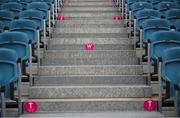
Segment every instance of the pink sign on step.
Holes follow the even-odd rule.
[[[113,16],[113,20],[116,21],[116,22],[121,20],[121,17],[119,16]]]
[[[154,111],[156,109],[156,105],[157,106],[155,101],[153,100],[146,100],[144,103],[144,109],[150,112]]]
[[[86,43],[85,46],[85,50],[90,51],[94,50],[95,45],[92,43]]]
[[[112,5],[112,0],[108,0],[108,4],[111,5]]]
[[[65,18],[64,16],[58,16],[57,20],[58,18],[58,21],[62,22],[66,19]]]
[[[64,1],[66,5],[67,4],[71,2],[70,0],[66,0]]]
[[[37,111],[38,109],[38,104],[36,102],[32,101],[28,100],[30,101],[28,101],[24,103],[24,107],[25,111],[29,113],[33,113]]]

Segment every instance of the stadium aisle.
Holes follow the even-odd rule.
[[[113,0],[66,0],[62,9],[62,11],[59,15],[55,28],[53,30],[52,38],[48,43],[47,49],[44,54],[44,58],[42,60],[42,65],[39,70],[39,75],[34,78],[34,86],[29,88],[29,99],[38,102],[38,111],[32,114],[24,113],[21,117],[77,117],[93,117],[100,118],[98,117],[111,118],[122,117],[143,118],[150,117],[157,118],[164,117],[158,112],[149,112],[144,109],[144,101],[152,98],[156,101],[157,99],[152,96],[152,87],[147,85],[147,78],[144,72],[143,67],[139,62],[136,52],[133,48],[128,37],[127,29],[125,28],[120,14],[112,1]]]

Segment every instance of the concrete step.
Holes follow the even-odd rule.
[[[81,24],[85,24],[89,25],[94,24],[99,25],[97,24],[104,25],[113,25],[114,24],[120,26],[118,27],[122,27],[125,25],[121,22],[118,22],[113,20],[112,18],[106,19],[96,19],[98,20],[92,19],[82,19],[84,18],[80,19],[74,19],[66,18],[64,22],[57,22],[56,27],[61,27],[71,25],[71,26],[75,26]]]
[[[84,44],[89,43],[87,42],[91,42],[97,45],[100,45],[95,47],[99,48],[97,47],[101,46],[105,47],[107,46],[111,46],[113,49],[114,45],[116,47],[115,45],[120,46],[124,45],[128,47],[132,44],[131,43],[129,39],[127,38],[107,38],[109,37],[105,38],[94,38],[93,36],[89,36],[85,37],[81,36],[83,37],[71,37],[67,38],[69,37],[52,38],[49,42],[50,47],[51,45],[55,46],[53,45],[70,45],[74,46],[79,45],[83,45],[84,48]]]
[[[62,28],[64,27],[56,28],[54,29],[54,33],[127,33],[127,30],[124,28],[115,28],[111,27],[111,28],[94,26],[90,27],[91,26],[87,27],[83,27],[80,26],[76,27],[70,27]]]
[[[58,28],[74,28],[72,27],[81,28],[119,28],[123,29],[127,31],[127,29],[122,27],[122,25],[120,28],[120,26],[116,24],[107,24],[103,23],[103,21],[101,22],[104,24],[96,24],[96,22],[93,23],[95,24],[60,24]],[[112,23],[114,22],[113,18],[112,20]],[[72,21],[73,23],[73,20]]]
[[[110,2],[106,1],[108,2],[104,1],[95,1],[97,2],[91,1],[79,1],[81,2],[75,1],[76,2],[71,1],[70,2],[65,4],[64,7],[71,6],[78,6],[76,7],[81,6],[93,6],[94,7],[101,6],[105,7],[109,6],[113,6],[113,2],[111,5]]]
[[[81,0],[74,0],[71,2],[106,2],[106,0],[85,0],[87,1]],[[70,1],[72,0],[68,0]],[[64,2],[65,2],[65,1],[64,0]]]
[[[146,83],[146,76],[139,75],[141,76],[135,75],[130,75],[112,76],[96,76],[92,75],[90,76],[86,76],[82,75],[84,76],[61,76],[57,77],[39,76],[34,78],[34,85],[37,86],[48,86],[69,85],[101,85],[112,85],[123,84],[140,85],[145,85]]]
[[[106,0],[85,0],[87,1],[81,0],[67,0],[68,3],[68,1],[71,2],[106,2]],[[66,2],[65,0],[64,2]]]
[[[129,33],[53,33],[52,38],[76,38],[74,39],[79,38],[85,38],[83,37],[88,38],[117,38],[121,39],[122,38],[126,38],[127,40],[128,34]]]
[[[139,111],[120,111],[118,112],[101,112],[79,113],[67,113],[51,112],[39,112],[31,114],[23,114],[21,117],[21,118],[26,117],[52,117],[69,118],[164,118],[164,116],[158,112],[154,111],[155,112]]]
[[[92,12],[94,11],[90,12],[79,12],[73,11],[75,12],[63,12],[60,14],[58,15],[62,15],[66,17],[64,18],[69,17],[108,17],[112,18],[114,16],[121,15],[119,13],[109,12]]]
[[[42,59],[42,65],[47,65],[45,66],[50,65],[137,65],[139,64],[139,60],[136,58],[130,58],[132,59],[128,58],[100,58],[102,59],[98,58],[91,58],[91,54],[85,54],[83,58],[65,59],[67,58],[63,59],[56,60],[52,59]]]
[[[111,22],[113,17],[108,16],[104,17],[100,16],[99,18],[99,16],[93,17],[88,17],[84,16],[80,17],[72,16],[68,16],[70,17],[65,17],[65,18],[64,22],[61,21],[60,23],[64,23],[69,20],[69,21],[72,20],[72,21],[75,20],[90,20],[88,21],[97,20],[103,20],[103,21],[107,20],[111,20]],[[60,16],[61,16],[61,14],[57,14]],[[120,15],[121,14],[117,15],[120,16]],[[120,23],[121,23],[121,22],[120,21]]]
[[[83,50],[47,50],[45,54],[43,59],[42,60],[42,65],[138,65],[139,63],[138,57],[137,59],[136,56],[136,52],[132,50],[126,51],[128,50],[120,50],[122,51],[116,50],[95,50],[91,52],[90,52]]]
[[[54,76],[71,75],[136,75],[143,74],[143,66],[137,65],[79,65],[77,66],[41,66],[39,69],[39,75],[44,76]]]
[[[73,44],[57,44],[59,43],[55,44],[49,43],[48,48],[48,50],[84,50],[85,48],[85,43],[83,44],[75,44],[77,43]],[[128,50],[132,50],[132,46],[130,45],[124,44],[126,45],[114,44],[95,44],[95,50],[124,50],[122,49],[126,50],[124,49]],[[73,42],[68,41],[71,43]],[[61,40],[62,39],[58,40],[61,41]],[[53,42],[55,42],[54,40]]]
[[[99,11],[97,12],[101,11],[100,12],[106,11],[105,12],[111,11],[109,12],[117,12],[117,8],[109,6],[110,7],[95,7],[89,6],[91,7],[87,6],[78,7],[74,6],[75,7],[69,6],[68,8],[68,6],[64,8],[63,7],[62,12],[67,11],[73,12],[74,11],[84,11],[82,12],[88,11],[86,12],[91,11],[95,11],[93,12]]]
[[[45,99],[52,99],[73,98],[119,98],[123,97],[138,98],[144,98],[151,97],[152,95],[152,89],[150,86],[142,85],[100,85],[102,86],[96,85],[83,86],[81,85],[74,85],[70,86],[64,85],[66,86],[36,86],[30,87],[29,92],[29,96],[32,100],[32,98]]]
[[[111,98],[107,99],[32,99],[32,100],[37,102],[38,104],[38,111],[49,112],[51,111],[56,112],[71,112],[75,113],[80,112],[90,112],[88,113],[95,112],[110,112],[129,111],[144,111],[144,101],[145,101],[149,98],[112,98],[114,99]]]
[[[123,59],[127,59],[130,58],[128,59],[136,58],[136,51],[132,50],[95,50],[91,51],[81,50],[47,50],[44,55],[44,58],[48,60],[49,59],[53,60],[68,59],[74,59],[79,58],[77,59],[83,58],[87,59],[87,56],[92,56],[89,58],[94,59],[103,59],[102,61],[107,58],[108,59],[118,58],[119,59],[123,61]]]

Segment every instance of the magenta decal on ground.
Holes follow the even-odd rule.
[[[144,109],[150,112],[154,111],[155,109],[156,111],[156,106],[157,106],[155,101],[153,100],[146,100],[144,103]]]
[[[112,5],[112,0],[108,0],[108,4],[111,5]]]
[[[71,2],[70,0],[66,0],[64,1],[66,5],[67,4]]]
[[[24,103],[24,110],[29,113],[33,113],[37,111],[38,109],[38,104],[34,101],[30,101],[30,100]]]
[[[62,22],[66,19],[65,18],[64,16],[58,16],[57,20],[58,18],[58,21]]]
[[[121,19],[121,17],[119,16],[113,16],[113,20],[117,22],[119,22]]]
[[[85,50],[89,51],[93,51],[95,46],[93,43],[86,43],[85,46]]]

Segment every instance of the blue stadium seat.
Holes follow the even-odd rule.
[[[46,21],[46,26],[50,27],[48,29],[49,33],[51,33],[50,29],[51,31],[51,13],[50,8],[46,2],[33,2],[29,4],[28,3],[27,9],[33,9],[41,11],[45,17]]]
[[[165,14],[165,12],[171,9],[177,9],[178,7],[176,3],[174,2],[162,2],[158,4],[158,10],[163,14],[161,15]]]
[[[159,18],[161,17],[160,13],[158,11],[151,9],[146,9],[138,11],[137,12],[135,15],[136,20],[137,18],[136,23],[136,29],[139,30],[140,30],[140,25],[141,27],[142,22],[148,19],[152,19]]]
[[[158,4],[163,1],[161,0],[150,0],[151,3],[154,9],[155,7],[157,9],[158,8]]]
[[[33,20],[24,19],[20,19],[18,20],[12,21],[10,24],[9,30],[12,31],[16,31],[23,32],[27,34],[29,39],[32,41],[33,47],[34,48],[36,47],[38,39],[38,33],[37,31],[38,27],[36,23],[37,22],[31,21]]]
[[[180,19],[178,20],[174,23],[174,24],[176,31],[180,32]]]
[[[169,81],[170,83],[170,94],[172,98],[174,95],[174,86],[177,86],[179,89],[179,93],[180,91],[180,78],[179,80],[180,76],[179,70],[180,68],[180,47],[172,47],[174,48],[169,48],[163,52],[162,57],[162,76],[165,81]]]
[[[3,4],[9,2],[9,0],[1,0],[0,3],[1,6]]]
[[[46,35],[47,33],[46,28],[46,24],[45,17],[42,13],[42,12],[37,10],[31,9],[30,9],[20,12],[20,18],[25,19],[27,19],[35,21],[39,28],[40,32],[40,34],[43,33],[44,41],[41,41],[45,44],[43,45],[46,45]]]
[[[171,25],[175,24],[173,23],[177,21],[176,20],[180,19],[180,9],[170,9],[172,10],[168,10],[165,15],[166,16],[166,20],[167,19],[170,21]]]
[[[22,5],[16,2],[10,2],[2,4],[1,9],[4,10],[12,11],[14,15],[15,16],[19,16],[19,12],[23,11],[22,10]]]
[[[151,37],[152,33],[159,31],[166,31],[170,30],[170,25],[168,20],[164,19],[148,19],[144,21],[143,20],[142,27],[142,43],[140,44],[144,43],[142,44],[146,44]]]
[[[4,87],[5,85],[5,97],[10,99],[11,97],[10,93],[10,89],[14,89],[15,88],[10,88],[10,84],[17,84],[18,74],[18,67],[17,63],[18,59],[17,53],[13,50],[5,48],[0,48],[0,69],[1,83]]]
[[[0,21],[0,33],[3,32],[4,28],[4,26],[3,22]]]
[[[50,8],[51,6],[54,2],[54,0],[32,0],[32,2],[46,2],[49,6]]]
[[[47,3],[43,2],[33,2],[27,5],[27,9],[33,9],[37,10],[42,11],[42,12],[45,17],[47,22],[49,19],[49,15],[50,15],[48,11],[50,10],[49,5],[48,7]]]
[[[133,4],[139,2],[145,2],[149,0],[127,0],[128,10],[131,10]]]
[[[153,8],[151,3],[145,2],[137,2],[133,4],[132,5],[131,10],[134,15],[137,11],[145,9],[152,9]]]
[[[180,32],[170,31],[157,31],[159,32],[154,32],[151,37],[150,40],[151,44],[150,49],[150,55],[149,55],[151,59],[151,60],[153,63],[157,61],[158,59],[158,58],[162,57],[162,50],[163,50],[173,47],[180,47]]]
[[[22,61],[27,62],[29,61],[29,45],[28,45],[30,41],[28,37],[25,33],[19,32],[4,32],[0,34],[0,48],[7,48],[15,50],[17,53],[19,59],[20,57]]]
[[[0,21],[2,21],[4,25],[4,27],[9,27],[9,23],[14,20],[14,17],[13,12],[5,10],[0,10]]]
[[[29,0],[18,0],[18,2],[22,4],[23,9],[27,9],[27,5],[33,1]]]
[[[27,19],[35,21],[40,29],[41,32],[45,31],[44,30],[44,25],[43,21],[44,23],[43,19],[46,17],[41,13],[43,12],[36,10],[30,9],[28,10],[27,10],[20,12],[20,18],[25,19]]]

